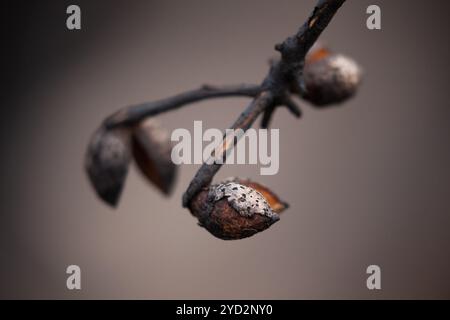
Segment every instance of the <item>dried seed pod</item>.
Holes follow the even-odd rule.
[[[158,187],[164,194],[168,195],[172,190],[176,177],[177,167],[171,159],[172,144],[169,138],[169,134],[153,119],[149,119],[137,125],[134,129],[132,139],[132,150],[134,158],[140,170],[149,181]]]
[[[199,219],[199,224],[207,229],[210,233],[219,238],[226,240],[234,240],[249,237],[270,227],[271,225],[279,220],[279,216],[270,206],[266,198],[258,191],[251,187],[247,186],[243,183],[239,183],[237,178],[232,181],[226,181],[222,183],[210,186],[201,191],[190,203],[190,207],[191,213]]]
[[[112,206],[116,206],[120,197],[121,192],[123,188],[130,161],[129,138],[129,130],[125,128],[106,129],[103,125],[92,135],[87,151],[85,161],[85,168],[92,185],[99,197]]]
[[[357,63],[352,59],[341,54],[332,53],[326,47],[319,47],[312,51],[307,57],[303,72],[303,80],[306,91],[303,96],[312,103],[317,106],[324,106],[343,102],[355,94],[361,82],[362,74],[361,70]]]
[[[282,212],[286,209],[289,208],[289,204],[287,202],[283,201],[272,191],[267,187],[259,183],[252,181],[248,179],[233,178],[232,182],[233,181],[254,189],[263,195],[263,196],[267,201],[272,210],[278,214]]]

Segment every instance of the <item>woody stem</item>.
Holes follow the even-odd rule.
[[[274,108],[279,100],[286,99],[293,84],[299,92],[303,92],[302,75],[306,54],[329,23],[337,11],[346,0],[319,0],[313,11],[307,20],[295,35],[287,38],[282,43],[275,46],[275,49],[281,53],[281,60],[273,65],[261,86],[261,90],[255,98],[239,117],[231,128],[247,130],[261,113]],[[220,168],[222,164],[208,164],[204,163],[191,181],[186,191],[183,196],[182,203],[184,207],[187,207],[194,196],[204,187],[210,184],[213,178]],[[233,143],[226,143],[221,151],[223,153],[217,156],[225,158],[229,149],[233,148],[236,141]],[[268,123],[273,110],[267,116],[265,115],[264,123]]]

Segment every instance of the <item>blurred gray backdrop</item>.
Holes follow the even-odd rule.
[[[304,117],[298,121],[284,109],[277,112],[272,126],[280,129],[280,172],[274,176],[259,176],[259,166],[224,166],[215,179],[236,175],[250,177],[269,186],[292,205],[275,226],[249,239],[228,242],[217,239],[196,225],[196,220],[181,205],[181,196],[199,165],[182,166],[174,196],[166,199],[132,168],[119,206],[115,211],[97,199],[83,171],[84,152],[90,136],[105,116],[125,105],[166,97],[205,84],[226,84],[261,81],[268,69],[268,59],[278,54],[272,48],[302,25],[316,2],[312,0],[252,0],[74,1],[82,9],[82,31],[66,30],[66,1],[10,4],[6,29],[6,80],[2,96],[1,119],[0,298],[136,298],[143,299],[166,298],[304,299],[319,298],[450,298],[450,193],[450,113],[448,99],[449,1],[347,1],[320,39],[335,50],[354,57],[365,70],[364,84],[355,98],[339,107],[316,111],[304,103]],[[160,117],[165,127],[193,129],[193,120],[203,120],[205,129],[229,127],[249,101],[239,98],[204,102]],[[367,5],[378,4],[382,10],[382,31],[370,31],[365,27]],[[82,267],[82,291],[67,291],[65,269],[70,264]],[[382,291],[369,291],[366,287],[366,266],[376,264],[382,268]]]

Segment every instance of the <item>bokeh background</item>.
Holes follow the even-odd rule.
[[[285,110],[277,111],[273,126],[280,129],[280,172],[274,176],[259,176],[259,166],[226,166],[218,173],[217,180],[234,175],[250,177],[271,187],[292,205],[277,224],[249,239],[228,242],[217,239],[196,225],[196,221],[181,205],[181,196],[199,165],[182,166],[174,196],[165,199],[132,168],[118,209],[112,210],[97,199],[83,171],[84,152],[90,136],[105,116],[128,104],[158,99],[206,84],[226,84],[261,81],[267,71],[267,60],[277,54],[272,47],[299,28],[316,2],[309,0],[75,1],[2,1],[2,72],[0,144],[1,155],[0,212],[0,298],[114,298],[162,299],[167,298],[303,299],[450,298],[450,147],[450,112],[448,100],[449,1],[347,1],[320,39],[337,51],[353,56],[365,70],[364,84],[355,98],[339,107],[318,111],[304,104],[304,117],[298,121]],[[203,120],[205,129],[229,127],[248,101],[244,98],[208,101],[159,117],[166,128],[193,128],[193,120]],[[82,31],[67,31],[65,9],[70,4],[79,4],[82,11]],[[367,5],[378,4],[382,10],[382,31],[370,31],[365,27]],[[369,291],[366,287],[366,266],[376,264],[382,268],[382,291]],[[82,271],[82,291],[66,290],[66,266],[78,264]]]

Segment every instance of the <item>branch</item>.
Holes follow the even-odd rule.
[[[291,98],[287,96],[286,95],[279,103],[268,108],[264,111],[263,116],[261,121],[261,125],[260,125],[262,129],[265,129],[269,127],[271,120],[274,114],[277,107],[284,106],[289,110],[289,112],[297,118],[299,118],[302,116],[302,112],[300,108],[295,101]]]
[[[309,18],[294,36],[289,37],[282,43],[275,46],[275,49],[281,53],[282,57],[281,61],[272,66],[261,87],[263,90],[259,94],[241,115],[232,127],[232,129],[242,129],[245,131],[251,126],[260,113],[265,113],[262,124],[265,126],[269,124],[271,116],[277,104],[277,100],[283,100],[293,83],[295,81],[301,90],[302,86],[302,74],[305,58],[308,51],[331,20],[335,13],[346,0],[319,0],[319,1]],[[210,184],[214,176],[221,167],[221,164],[215,164],[209,165],[204,163],[193,178],[184,194],[182,203],[184,207],[188,206],[192,198],[204,187]],[[232,143],[225,142],[220,154],[225,160],[227,151],[234,147],[235,141]],[[287,104],[288,109],[300,115],[300,113],[290,99]]]
[[[241,129],[245,132],[249,128],[250,128],[258,116],[267,108],[273,104],[274,100],[274,94],[270,91],[262,91],[250,104],[242,113],[232,126],[231,129]],[[187,207],[191,199],[205,186],[211,183],[214,176],[223,165],[218,163],[208,164],[204,163],[191,181],[188,188],[184,194],[182,202],[184,207]],[[228,152],[237,142],[233,136],[233,141],[224,141],[224,142],[218,156],[216,153],[215,157],[220,157],[225,160]]]
[[[307,20],[295,35],[289,37],[280,44],[275,45],[275,49],[281,53],[281,68],[286,77],[287,81],[295,84],[299,93],[303,94],[305,90],[302,74],[306,55],[318,38],[322,32],[327,26],[337,11],[346,0],[319,0],[313,11]]]
[[[346,0],[319,0],[318,3],[311,14],[308,19],[298,31],[295,35],[291,36],[286,39],[282,43],[275,46],[275,49],[281,53],[282,57],[282,62],[286,65],[292,67],[299,63],[303,63],[307,53],[316,41],[322,32],[327,26],[337,11]]]
[[[107,128],[117,127],[123,125],[131,125],[142,120],[142,119],[172,110],[177,109],[187,104],[207,99],[213,98],[237,96],[255,97],[261,90],[261,86],[252,84],[243,84],[241,85],[225,86],[221,87],[217,86],[205,85],[198,89],[179,94],[168,98],[156,101],[133,105],[124,108],[105,119],[104,123]]]

